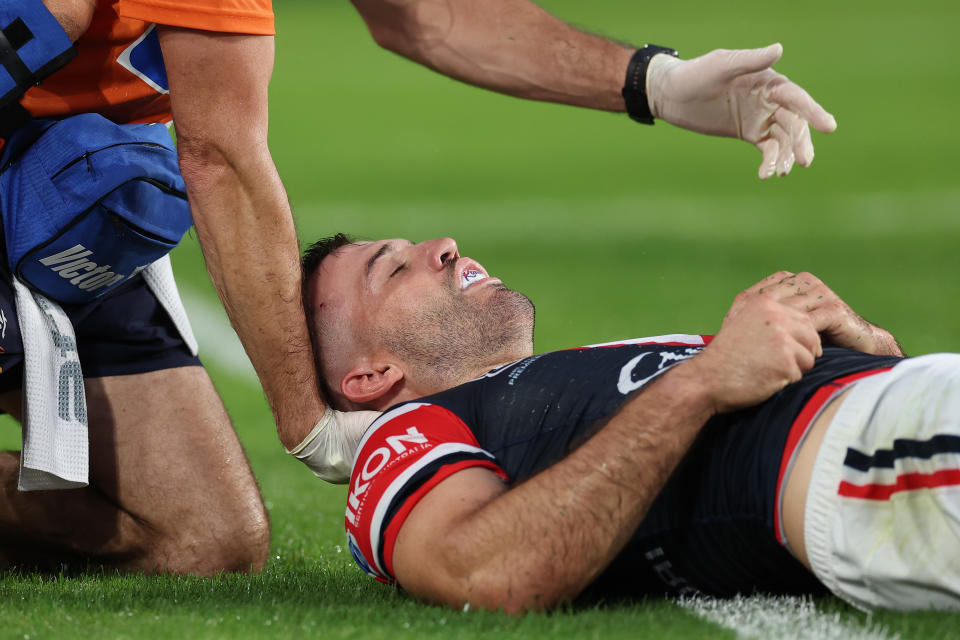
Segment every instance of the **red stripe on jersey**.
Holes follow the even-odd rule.
[[[411,511],[422,498],[440,483],[459,471],[469,468],[480,467],[490,469],[504,480],[508,480],[507,474],[493,461],[471,460],[461,460],[449,465],[445,465],[433,476],[410,496],[385,528],[383,536],[384,544],[384,560],[385,568],[389,575],[395,579],[395,575],[393,567],[393,551],[400,529]]]
[[[413,403],[389,411],[377,421],[365,436],[355,463],[349,488],[345,520],[348,537],[356,541],[356,548],[350,551],[360,554],[374,577],[387,581],[392,580],[392,569],[388,568],[387,557],[392,565],[393,544],[406,516],[415,505],[430,489],[453,473],[469,466],[489,467],[505,478],[505,473],[492,461],[492,455],[483,451],[471,430],[457,415],[438,405]],[[388,519],[389,508],[418,472],[432,468],[439,460],[439,466],[426,483],[411,495],[405,497],[398,511]],[[455,457],[457,462],[444,466],[441,461]],[[382,565],[379,551],[382,543],[384,551]]]
[[[879,369],[864,371],[839,378],[819,388],[807,402],[797,416],[789,431],[782,456],[778,475],[774,516],[774,529],[778,542],[785,544],[781,528],[782,491],[787,471],[797,449],[807,432],[814,418],[826,403],[837,393],[841,391],[852,382],[891,369],[888,367]]]
[[[893,484],[879,484],[857,485],[843,480],[839,485],[838,496],[880,501],[887,500],[894,494],[899,492],[923,489],[930,489],[949,486],[960,485],[960,469],[953,468],[941,470],[931,473],[910,473],[899,475]]]

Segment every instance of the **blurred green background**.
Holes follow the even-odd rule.
[[[416,240],[448,235],[509,285],[529,293],[538,307],[538,350],[661,332],[714,330],[736,291],[780,268],[814,271],[865,316],[894,330],[910,352],[959,349],[956,274],[960,274],[957,151],[960,135],[954,125],[960,66],[947,34],[956,32],[960,8],[948,2],[846,4],[804,1],[773,7],[766,3],[669,3],[549,1],[541,4],[565,20],[620,40],[669,44],[689,58],[719,47],[746,48],[782,41],[786,53],[776,68],[809,90],[839,120],[836,134],[814,135],[817,157],[811,169],[796,168],[788,178],[761,183],[755,175],[761,154],[741,141],[706,138],[660,123],[651,128],[635,124],[622,115],[525,102],[464,86],[375,47],[348,3],[278,1],[278,54],[272,92],[272,147],[305,240],[342,229],[371,238],[399,236]]]
[[[537,350],[672,332],[714,332],[735,293],[777,269],[808,270],[820,276],[864,316],[894,331],[910,354],[960,349],[960,238],[957,107],[960,66],[954,43],[960,19],[960,4],[943,1],[845,3],[824,1],[711,3],[548,0],[540,4],[563,19],[620,40],[673,46],[688,58],[719,48],[749,48],[781,41],[786,52],[775,68],[803,86],[836,117],[840,128],[829,136],[813,133],[817,156],[811,169],[796,168],[785,179],[757,180],[760,152],[740,141],[703,137],[659,123],[651,128],[632,123],[626,116],[517,100],[464,86],[377,48],[349,2],[275,0],[278,27],[276,69],[271,90],[271,145],[304,242],[341,230],[368,238],[450,236],[508,285],[530,294],[538,309]],[[342,550],[344,488],[325,486],[282,452],[262,395],[226,335],[193,234],[174,253],[174,265],[201,337],[201,349],[259,476],[272,519],[275,549],[266,573],[246,585],[221,600],[206,586],[195,599],[174,587],[156,587],[164,620],[182,620],[193,636],[233,634],[206,621],[209,602],[237,614],[237,634],[271,637],[320,630],[335,637],[466,636],[485,630],[522,636],[561,632],[578,637],[649,625],[678,623],[659,608],[643,619],[639,608],[618,611],[619,618],[558,616],[536,623],[473,618],[452,629],[438,610],[424,609],[361,575]],[[19,616],[9,629],[28,633],[52,618],[9,603]],[[890,615],[876,619],[910,637],[916,618]],[[79,617],[87,604],[53,589],[51,597]],[[112,594],[102,606],[141,611],[142,605]],[[266,628],[253,604],[281,612]],[[708,626],[694,633],[702,638],[716,632]],[[16,596],[17,582],[3,591]]]

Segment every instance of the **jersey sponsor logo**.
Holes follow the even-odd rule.
[[[617,386],[618,390],[624,395],[632,393],[677,364],[692,357],[702,350],[698,346],[681,350],[646,351],[636,356],[630,360],[621,368]],[[649,360],[646,356],[652,356]]]
[[[473,434],[457,415],[438,405],[423,403],[409,403],[383,414],[367,431],[356,457],[345,509],[346,532],[354,537],[359,565],[380,581],[392,582],[389,565],[395,534],[421,495],[407,491],[412,481],[423,473],[433,474],[431,479],[438,480],[459,468],[457,464],[445,464],[454,457],[464,465],[464,459],[471,459],[488,466],[494,461],[492,454],[480,449]]]
[[[355,512],[360,506],[360,498],[367,490],[371,481],[384,469],[394,456],[407,452],[407,444],[423,445],[428,444],[427,438],[420,432],[416,426],[410,426],[404,433],[387,436],[384,441],[386,445],[375,448],[365,459],[359,469],[359,475],[353,484],[353,488],[348,496],[348,504],[346,512],[347,520],[356,526],[356,516]]]
[[[133,43],[118,56],[117,62],[160,94],[169,94],[169,86],[156,26],[154,23]]]
[[[94,253],[82,245],[78,244],[68,249],[42,258],[38,261],[48,267],[61,277],[68,280],[70,284],[75,286],[84,291],[94,291],[101,288],[110,286],[123,280],[126,276],[109,271],[112,265],[100,265],[87,258]]]
[[[355,451],[352,468],[357,470],[357,462],[367,443],[370,439],[378,437],[377,432],[380,428],[385,426],[398,417],[422,407],[427,406],[426,403],[411,402],[390,410],[382,414],[369,425]]]

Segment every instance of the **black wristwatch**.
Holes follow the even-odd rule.
[[[622,92],[627,112],[630,118],[637,122],[649,125],[654,124],[654,118],[650,110],[646,90],[646,76],[649,63],[653,56],[662,53],[677,57],[678,51],[665,47],[649,44],[635,51],[629,63],[624,86]]]

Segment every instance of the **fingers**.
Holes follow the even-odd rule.
[[[799,132],[802,128],[801,124],[795,122],[795,116],[791,118],[789,114],[784,114],[768,128],[766,135],[755,145],[761,150],[763,156],[761,165],[758,173],[761,180],[767,179],[775,173],[781,177],[787,175],[793,167],[795,161],[794,142],[788,128],[793,128]],[[781,124],[781,119],[786,127]]]
[[[798,136],[794,138],[794,153],[797,160],[803,168],[811,165],[815,155],[808,123],[801,119],[802,126]]]
[[[796,356],[796,361],[802,372],[813,367],[815,359],[822,356],[822,345],[820,336],[809,314],[797,311],[796,326],[793,336],[800,348]]]
[[[761,313],[774,328],[769,346],[773,356],[772,363],[778,363],[775,368],[787,376],[790,382],[799,380],[803,371],[807,371],[814,366],[815,359],[822,355],[822,346],[819,334],[808,314],[778,301],[754,308],[756,312]]]
[[[765,290],[776,284],[784,282],[796,277],[794,273],[785,270],[781,270],[770,275],[764,278],[747,289],[744,293],[750,294],[753,293],[761,293]]]
[[[786,272],[781,272],[767,279],[768,284],[762,293],[778,304],[791,310],[798,315],[794,322],[805,322],[817,336],[818,345],[814,345],[807,337],[805,345],[813,349],[817,358],[822,354],[822,341],[826,340],[829,344],[872,353],[876,347],[871,326],[851,310],[848,305],[817,277],[809,273],[790,274]]]
[[[818,278],[809,273],[792,274],[788,272],[780,272],[774,276],[785,274],[778,280],[772,282],[764,289],[765,293],[780,303],[811,316],[814,320],[814,325],[818,332],[841,321],[841,316],[848,315],[850,311],[848,306],[825,284]],[[824,319],[822,326],[818,319]]]
[[[775,166],[777,175],[780,177],[786,176],[793,167],[795,160],[792,141],[790,134],[782,127],[776,123],[770,127],[770,135],[777,139],[778,143],[778,153]]]
[[[756,297],[762,297],[809,316],[816,331],[829,330],[843,322],[850,313],[850,309],[830,288],[814,275],[806,272],[797,274],[787,271],[779,271],[763,279],[738,295],[731,309],[734,314]]]
[[[737,295],[734,302],[733,308],[738,308],[754,297],[764,295],[777,300],[783,298],[782,289],[785,286],[792,286],[789,284],[795,280],[796,274],[785,270],[781,270],[770,275],[764,278]]]
[[[817,130],[823,133],[831,133],[838,127],[835,118],[825,110],[803,89],[791,81],[788,80],[779,84],[772,89],[770,97],[772,101],[780,105],[808,122]]]
[[[812,142],[810,136],[808,123],[793,112],[780,107],[774,113],[774,118],[776,122],[786,133],[790,141],[790,147],[796,160],[804,167],[809,166],[813,159],[814,153]]]
[[[762,140],[756,145],[762,153],[762,161],[758,171],[758,175],[761,180],[765,180],[771,177],[775,174],[777,165],[777,159],[779,155],[780,148],[778,139],[771,137]]]
[[[808,287],[818,290],[826,286],[809,274],[797,274],[781,271],[765,278],[738,295],[715,338],[701,355],[701,364],[714,372],[707,377],[718,411],[724,411],[751,406],[765,400],[785,386],[800,379],[804,372],[812,368],[823,350],[821,339],[811,315],[800,302]]]
[[[814,366],[816,359],[822,355],[822,350],[819,340],[818,338],[814,344],[805,344],[798,341],[793,361],[797,368],[790,372],[789,382],[798,382],[802,377],[803,372],[810,371]]]
[[[762,181],[776,174],[780,177],[787,175],[793,167],[796,157],[794,151],[794,142],[788,132],[778,121],[771,125],[765,138],[755,145],[761,150],[763,156],[761,165],[758,174]],[[782,119],[790,126],[794,126],[799,130],[803,127],[800,125],[794,125],[792,120],[786,114]],[[812,146],[809,154],[812,154]]]
[[[783,53],[782,44],[776,43],[766,47],[757,49],[725,51],[727,59],[726,64],[726,79],[732,79],[745,74],[761,71],[770,67],[778,61]]]
[[[784,333],[795,343],[795,360],[802,370],[806,370],[813,366],[813,360],[823,354],[818,328],[811,312],[822,299],[821,289],[827,289],[817,278],[803,278],[811,274],[791,274],[787,272],[781,272],[770,277],[771,282],[767,286],[757,290],[757,295],[766,298],[768,311]]]

